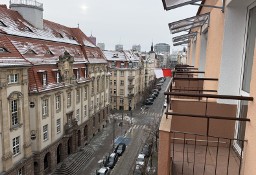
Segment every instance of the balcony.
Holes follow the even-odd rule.
[[[129,75],[128,78],[129,82],[130,81],[134,80],[135,76],[133,76]]]
[[[128,89],[133,89],[134,87],[134,85],[133,84],[129,84],[128,87]]]
[[[130,98],[134,97],[134,93],[129,93],[131,94],[128,94],[129,99]]]
[[[236,139],[234,135],[237,122],[244,126],[250,119],[246,118],[236,118],[237,112],[237,102],[232,101],[252,101],[253,97],[222,95],[218,95],[216,90],[212,89],[204,90],[204,83],[208,82],[216,83],[218,79],[212,78],[197,78],[201,72],[195,71],[191,66],[188,70],[183,67],[182,72],[176,71],[171,81],[168,86],[168,90],[164,93],[167,97],[168,106],[162,118],[159,131],[158,174],[165,175],[178,175],[183,174],[187,175],[210,174],[229,174],[236,175],[240,174],[242,165],[242,156],[244,147],[248,141],[241,139]],[[237,141],[241,147],[241,150],[235,148],[234,145]],[[222,100],[228,100],[230,103],[221,103]]]

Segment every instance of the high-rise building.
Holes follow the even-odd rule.
[[[132,47],[132,51],[142,52],[141,51],[141,46],[139,45],[133,45]]]
[[[115,45],[115,51],[123,51],[123,45],[119,44]]]
[[[98,43],[97,45],[102,51],[105,50],[105,44],[103,43]]]
[[[170,53],[170,45],[165,43],[159,43],[154,45],[154,50],[157,54],[162,53]]]

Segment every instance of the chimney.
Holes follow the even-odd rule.
[[[9,8],[18,12],[22,15],[25,20],[26,20],[35,27],[39,29],[43,29],[43,4],[33,0],[28,0],[24,1],[20,0],[10,0],[10,4]]]

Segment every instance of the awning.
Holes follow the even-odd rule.
[[[173,43],[173,46],[177,46],[185,44],[189,44],[190,42],[190,40],[184,40],[184,41]]]
[[[180,42],[192,39],[197,36],[197,32],[193,32],[188,34],[177,36],[178,37],[173,37],[173,43]]]
[[[165,10],[169,10],[173,9],[187,5],[194,5],[206,7],[217,8],[223,9],[221,10],[224,11],[225,1],[226,0],[223,0],[222,6],[209,5],[205,5],[203,0],[162,0],[163,4]],[[202,3],[197,3],[197,2],[201,2]]]
[[[209,22],[209,17],[210,13],[206,13],[206,14],[199,15],[192,17],[177,21],[173,22],[168,24],[171,32],[173,34],[180,32],[189,30],[194,28],[203,26],[204,24],[208,24]]]

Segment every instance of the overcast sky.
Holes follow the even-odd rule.
[[[125,49],[131,49],[132,45],[136,44],[140,44],[142,48],[142,51],[149,51],[152,41],[154,44],[159,43],[166,43],[171,45],[171,50],[176,50],[179,48],[172,47],[171,39],[172,37],[168,27],[168,23],[196,15],[198,7],[196,6],[187,6],[173,10],[165,11],[163,8],[162,0],[37,0],[38,2],[42,2],[44,6],[44,19],[45,19],[71,27],[77,27],[79,22],[80,29],[88,36],[92,35],[96,37],[98,42],[104,42],[107,50],[114,50],[114,46],[117,44],[123,44]],[[0,0],[0,2],[9,5],[9,0]]]

